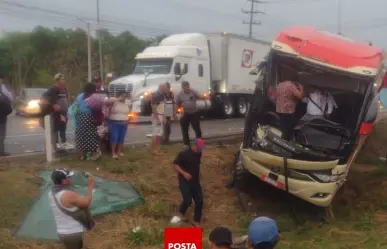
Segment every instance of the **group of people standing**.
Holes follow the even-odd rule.
[[[74,103],[70,107],[68,101],[68,96],[65,77],[59,73],[54,76],[55,84],[43,94],[41,104],[42,116],[41,123],[44,128],[43,116],[47,115],[51,115],[52,139],[52,144],[55,151],[62,149],[71,149],[72,145],[66,142],[66,129],[69,115],[72,118],[76,141],[76,148],[80,155],[81,160],[86,160],[91,153],[90,160],[98,160],[101,154],[100,151],[104,144],[106,149],[110,151],[113,159],[117,159],[125,154],[123,152],[123,147],[128,125],[128,115],[130,111],[130,103],[128,93],[125,91],[118,92],[117,97],[108,98],[108,93],[103,88],[102,83],[100,78],[94,78],[93,83],[86,84],[83,90],[75,99]],[[200,116],[196,104],[197,100],[202,98],[195,90],[191,89],[188,82],[182,82],[182,91],[175,96],[171,90],[171,85],[167,82],[160,85],[157,92],[152,93],[151,104],[152,108],[153,128],[152,149],[153,155],[161,155],[160,148],[160,143],[168,143],[171,132],[171,125],[172,119],[176,119],[177,109],[182,109],[180,123],[184,144],[187,149],[190,146],[189,129],[190,124],[195,132],[195,138],[201,138],[202,134],[200,126]]]
[[[88,158],[88,154],[91,154],[90,160],[96,160],[101,156],[100,150],[103,144],[108,141],[107,149],[112,152],[112,158],[117,159],[123,155],[123,146],[128,124],[129,105],[127,99],[128,97],[126,92],[120,92],[116,98],[108,98],[107,93],[103,88],[101,79],[97,77],[93,78],[93,83],[87,83],[82,91],[75,99],[73,104],[69,106],[65,76],[59,73],[54,76],[55,84],[43,94],[41,102],[41,114],[42,118],[46,115],[51,115],[52,139],[52,144],[55,151],[59,149],[69,149],[72,147],[66,141],[66,129],[69,115],[71,115],[75,132],[76,144],[76,148],[80,155],[80,159],[84,160]],[[58,133],[61,139],[61,143],[58,143]]]
[[[153,127],[152,136],[152,147],[154,155],[161,155],[160,148],[160,143],[168,143],[171,132],[171,122],[172,118],[176,120],[177,109],[181,110],[180,124],[184,146],[188,149],[190,145],[189,128],[191,125],[195,133],[195,138],[201,138],[202,134],[200,124],[200,115],[197,106],[197,100],[205,98],[191,88],[189,82],[185,81],[182,84],[182,89],[175,97],[171,89],[170,83],[161,84],[156,92],[152,94],[151,102],[152,110],[152,123]]]

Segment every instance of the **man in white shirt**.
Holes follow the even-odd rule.
[[[84,248],[83,241],[84,230],[90,230],[94,227],[94,222],[90,216],[90,213],[85,213],[89,208],[91,204],[93,191],[95,183],[95,179],[92,175],[88,175],[88,179],[87,192],[85,196],[82,196],[75,192],[71,187],[71,178],[75,173],[64,168],[58,168],[52,172],[51,177],[53,184],[51,191],[49,193],[49,200],[55,220],[57,233],[60,240],[66,249],[80,249]]]
[[[307,110],[306,115],[309,116],[318,117],[322,117],[326,118],[330,116],[330,115],[337,106],[337,105],[334,99],[330,93],[326,91],[322,90],[314,89],[308,96],[303,99],[303,102],[307,103]]]
[[[7,116],[5,113],[4,115],[0,115],[0,158],[6,156],[10,155],[9,154],[5,152],[5,147],[4,143],[6,135],[7,117]],[[5,77],[0,72],[0,85],[1,89],[0,94],[2,94],[8,99],[10,103],[13,101],[13,97],[11,92],[10,92],[6,86],[4,81]],[[4,108],[6,107],[1,107]]]

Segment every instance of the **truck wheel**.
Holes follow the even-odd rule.
[[[249,107],[249,103],[246,98],[242,97],[241,96],[238,100],[237,105],[238,109],[237,107],[238,115],[243,117],[247,114]]]
[[[231,99],[226,99],[228,100],[224,100],[223,105],[223,110],[222,110],[225,117],[233,117],[235,114],[235,107],[232,101],[229,100]]]

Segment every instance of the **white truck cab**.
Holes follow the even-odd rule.
[[[241,59],[246,51],[255,51],[254,46],[258,45],[265,48],[256,55],[255,62],[261,60],[268,52],[270,48],[270,44],[259,41],[240,37],[228,36],[223,33],[208,35],[196,33],[189,34],[180,34],[172,35],[166,38],[157,46],[149,47],[136,56],[136,65],[132,74],[112,81],[109,85],[109,96],[115,96],[120,90],[126,90],[132,98],[132,111],[138,115],[147,116],[151,115],[151,110],[150,99],[151,93],[157,91],[160,84],[169,82],[175,95],[179,93],[181,89],[181,82],[188,81],[193,89],[202,95],[215,97],[216,94],[221,94],[233,97],[234,93],[244,96],[252,94],[254,87],[254,78],[248,74],[248,70],[254,62],[252,57],[249,66],[241,66]],[[207,101],[201,101],[198,105],[199,109],[210,109],[217,106],[212,99]],[[229,58],[232,54],[231,49],[237,52],[239,58]],[[222,102],[225,98],[218,96],[218,100]],[[237,44],[232,46],[230,40]],[[237,69],[242,67],[242,71]],[[236,110],[236,105],[232,109]]]

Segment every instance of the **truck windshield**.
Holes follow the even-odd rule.
[[[143,59],[137,60],[137,63],[133,72],[133,74],[143,74],[147,72],[151,73],[152,74],[169,74],[172,66],[173,60],[172,58],[156,58],[154,59]]]

